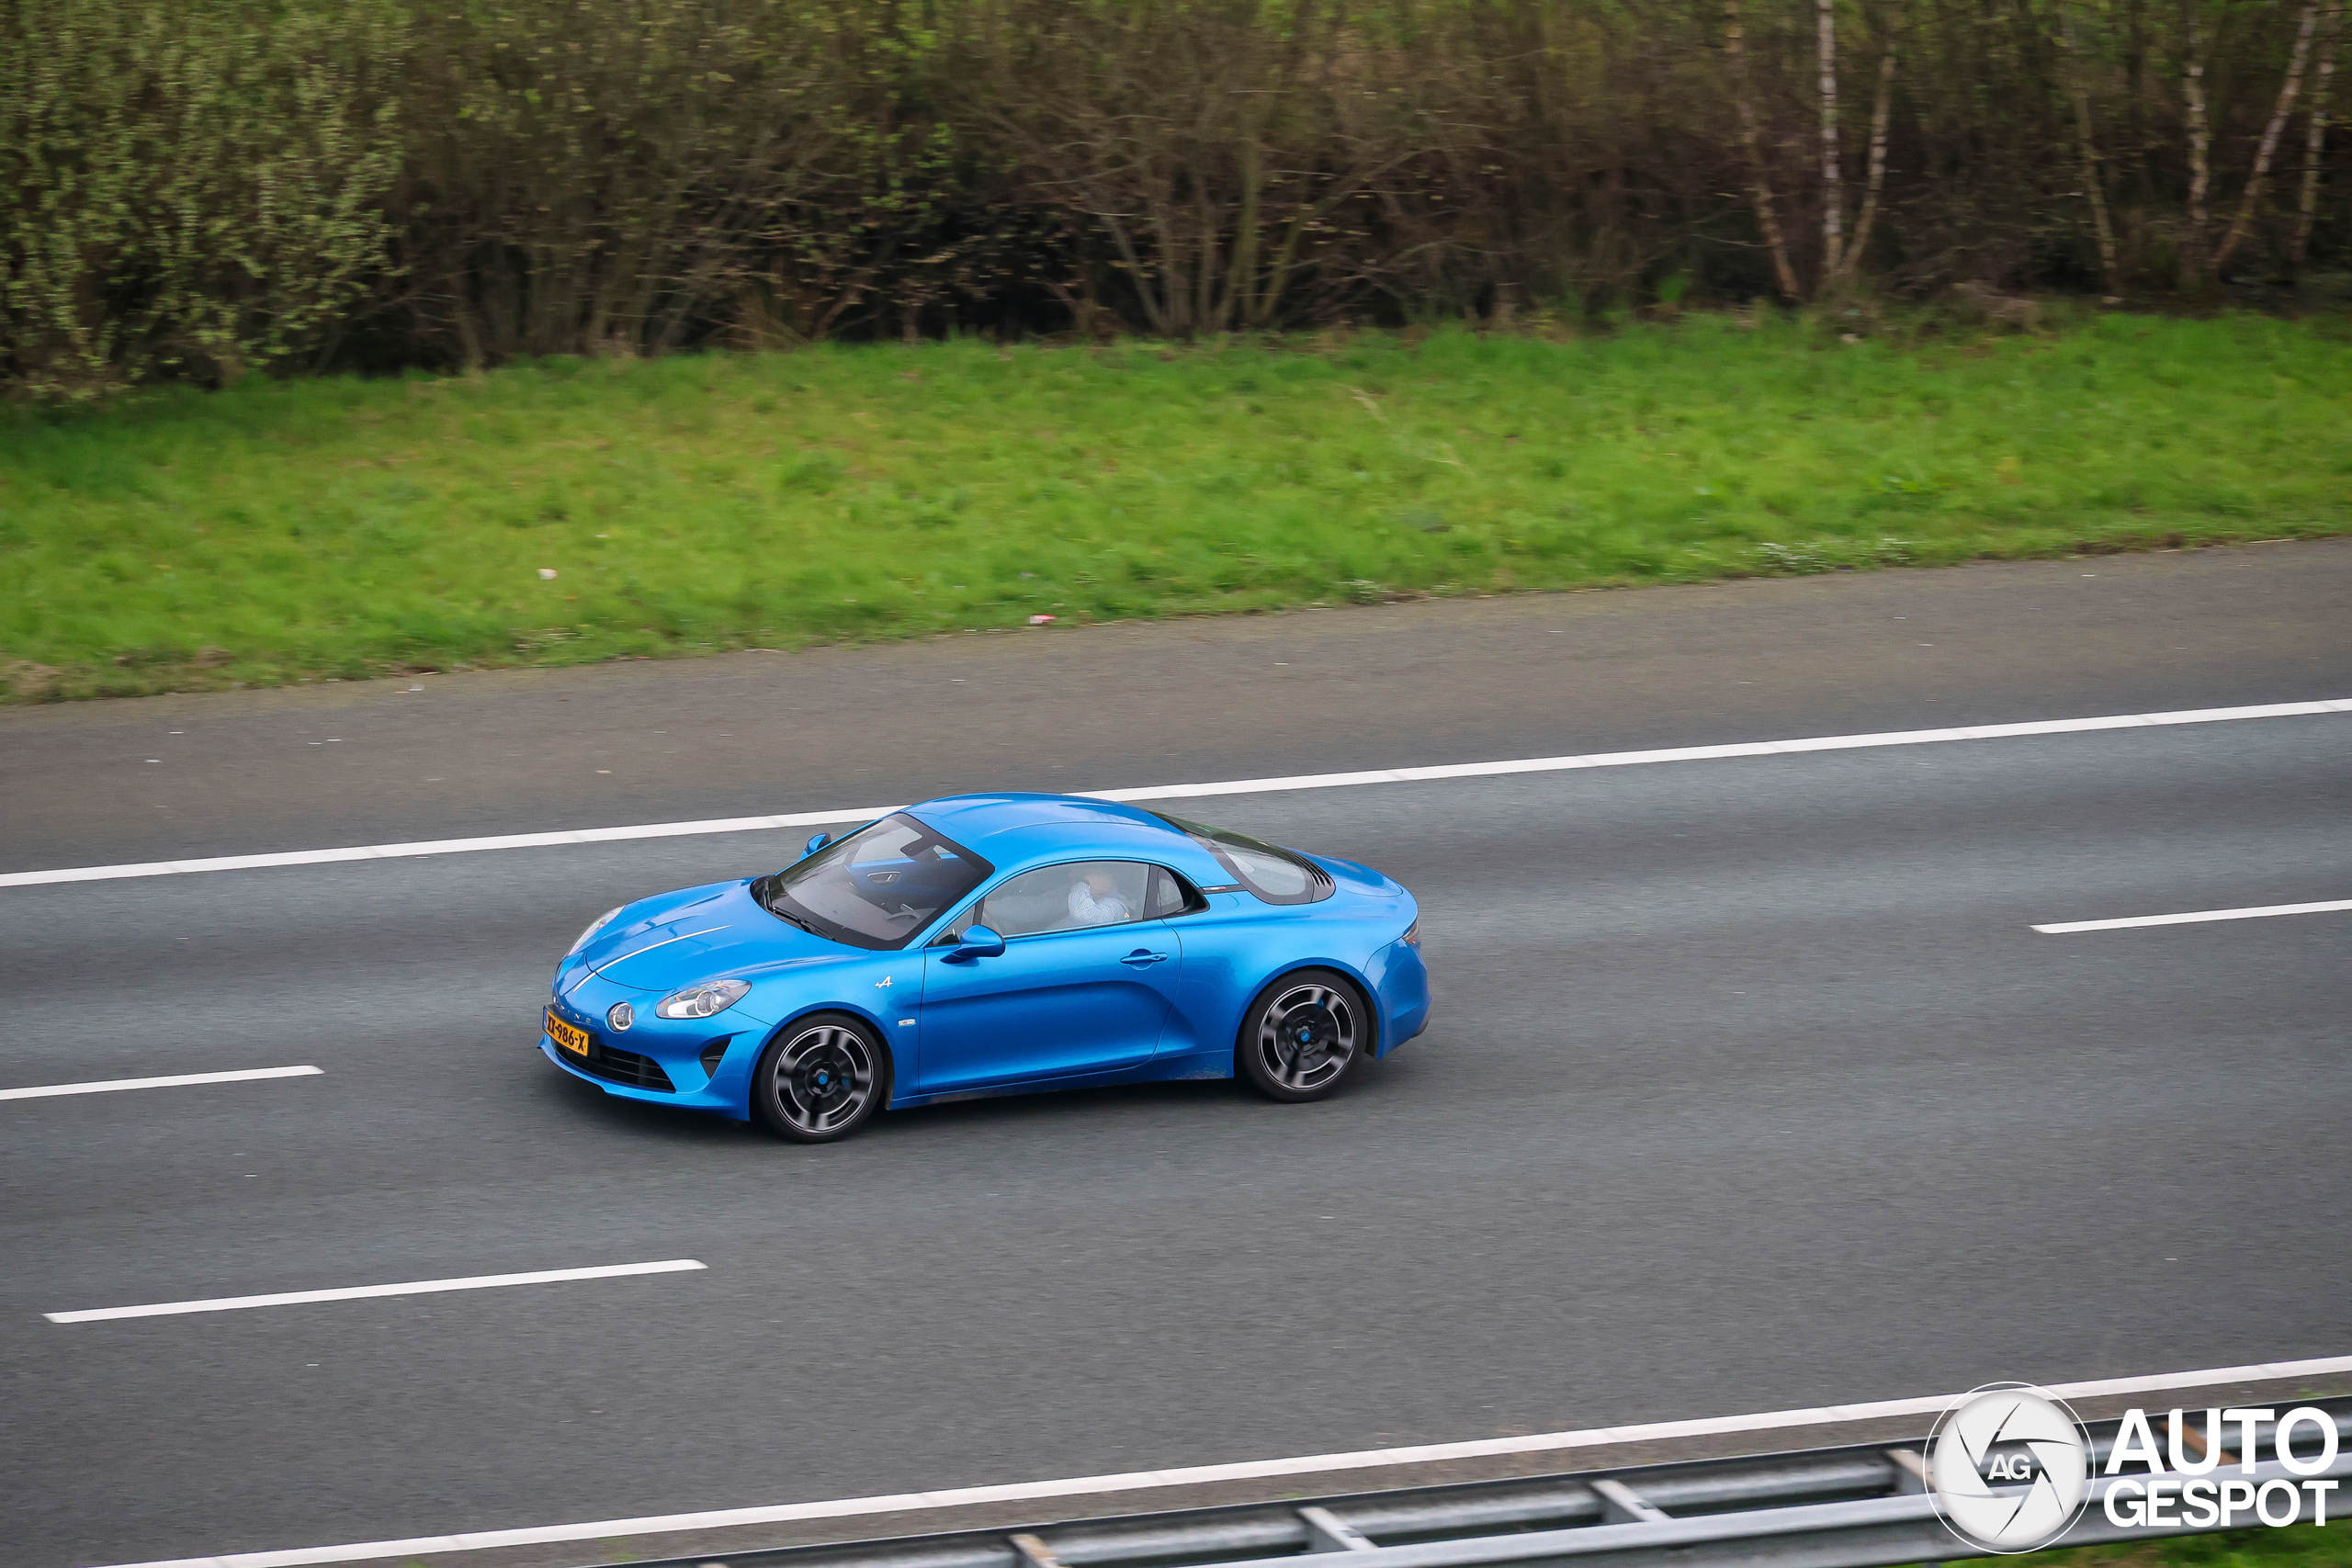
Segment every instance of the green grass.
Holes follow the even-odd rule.
[[[2352,1568],[2352,1529],[2335,1520],[2325,1527],[2304,1525],[2279,1529],[2257,1528],[2170,1538],[2137,1543],[2044,1551],[1989,1561],[2032,1565],[2036,1568]]]
[[[1439,594],[1667,581],[2342,532],[2352,526],[2352,358],[2343,323],[2106,316],[2050,337],[1839,339],[1804,325],[1699,317],[1567,341],[1454,333],[1100,350],[957,344],[531,365],[470,378],[252,381],[222,393],[169,390],[93,411],[0,415],[0,676],[23,700],[1004,628],[1043,613],[1068,623]]]

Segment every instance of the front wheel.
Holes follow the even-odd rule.
[[[1245,1018],[1236,1049],[1241,1074],[1261,1093],[1278,1101],[1294,1102],[1319,1100],[1335,1092],[1373,1048],[1374,1021],[1360,989],[1344,976],[1327,970],[1304,970],[1282,976],[1261,993]]]
[[[817,1014],[794,1021],[767,1045],[753,1071],[751,1090],[752,1109],[771,1131],[790,1141],[818,1144],[845,1136],[867,1120],[887,1095],[887,1056],[865,1025],[844,1014]]]

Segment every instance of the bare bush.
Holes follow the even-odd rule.
[[[2326,136],[2341,0],[1970,7],[1879,0],[501,0],[488,6],[409,6],[389,0],[0,0],[0,377],[20,390],[67,396],[159,376],[326,363],[477,365],[551,353],[657,353],[702,342],[778,347],[841,335],[911,337],[953,331],[1200,333],[1450,320],[1563,323],[1611,303],[1937,295],[1959,279],[1992,291],[1971,308],[1997,324],[2033,326],[2008,289],[2148,293],[2339,265],[2347,244],[2344,138]]]

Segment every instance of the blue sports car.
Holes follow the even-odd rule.
[[[1414,898],[1397,883],[1359,863],[1304,854],[1133,806],[1058,795],[995,794],[944,797],[888,815],[836,840],[820,833],[798,863],[773,874],[688,889],[620,907],[590,924],[558,968],[539,1047],[552,1062],[616,1096],[757,1119],[785,1139],[817,1143],[847,1135],[878,1110],[990,1094],[1167,1079],[1241,1077],[1276,1100],[1314,1100],[1336,1091],[1365,1057],[1383,1055],[1426,1027],[1430,1001]]]

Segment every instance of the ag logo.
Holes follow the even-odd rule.
[[[2069,1529],[2082,1511],[2086,1494],[2089,1447],[2077,1420],[2055,1397],[2026,1384],[1989,1384],[1964,1396],[1939,1420],[1929,1441],[1929,1487],[1944,1522],[1962,1541],[1991,1553],[2018,1553],[2044,1547]]]

